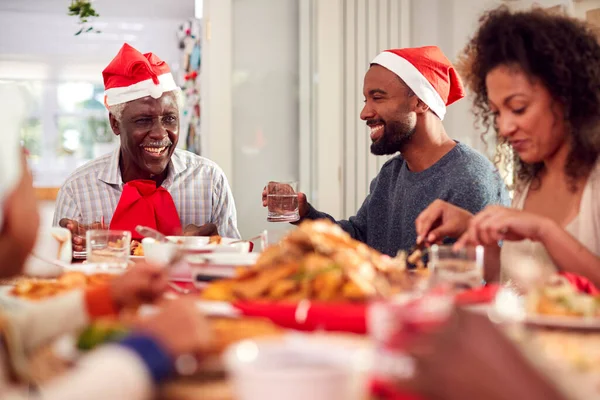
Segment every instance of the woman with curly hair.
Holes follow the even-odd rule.
[[[600,287],[600,192],[600,47],[592,30],[583,23],[568,17],[537,10],[526,12],[512,12],[502,7],[483,15],[479,29],[464,51],[471,67],[465,80],[475,94],[474,107],[476,116],[486,132],[493,131],[497,140],[496,161],[512,165],[516,179],[515,193],[511,208],[492,206],[474,216],[466,211],[440,201],[434,203],[416,219],[418,241],[436,242],[447,236],[461,237],[455,245],[478,244],[486,245],[490,254],[499,251],[498,242],[503,241],[500,258],[503,271],[537,273],[530,278],[546,276],[558,269],[584,290],[594,291],[593,285],[582,286],[586,283],[580,275]]]

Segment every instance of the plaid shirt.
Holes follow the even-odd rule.
[[[177,148],[170,161],[167,176],[162,185],[171,195],[176,207],[183,227],[192,224],[200,226],[207,223],[213,223],[217,225],[219,233],[222,237],[240,238],[237,223],[235,203],[226,176],[217,164],[207,159]],[[120,149],[91,161],[79,168],[69,177],[59,191],[56,203],[53,225],[57,226],[62,218],[69,218],[85,224],[100,221],[103,215],[105,223],[109,224],[121,196],[124,184],[122,180],[119,164]]]

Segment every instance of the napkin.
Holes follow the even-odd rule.
[[[319,329],[327,331],[338,331],[362,334],[367,334],[367,304],[337,303],[327,303],[311,302],[304,321],[297,322],[296,317],[297,304],[288,304],[245,301],[241,301],[234,304],[244,315],[269,318],[275,323],[283,327],[304,331],[311,331]],[[456,304],[464,306],[492,302],[498,289],[498,285],[489,285],[483,287],[465,291],[456,296]]]
[[[304,331],[313,331],[319,329],[330,331],[339,331],[363,334],[367,333],[366,324],[366,305],[362,304],[334,303],[325,303],[311,302],[306,314],[304,321],[297,321],[296,316],[297,304],[288,304],[257,302],[237,302],[233,305],[240,310],[245,316],[265,317],[271,320],[276,324],[285,328],[289,328]]]
[[[181,224],[178,213],[172,198],[168,191],[162,187],[156,187],[156,183],[151,180],[136,180],[128,182],[124,185],[123,192],[111,221],[109,229],[132,231],[132,238],[139,240],[141,237],[135,230],[136,225],[143,225],[157,230],[166,235],[178,235],[181,231]]]
[[[423,400],[423,398],[413,394],[403,391],[396,387],[391,383],[375,379],[371,379],[369,391],[375,398],[389,400]]]
[[[566,272],[559,273],[564,277],[574,286],[581,292],[586,293],[590,295],[596,295],[594,296],[600,295],[600,290],[590,281],[586,278],[582,276]]]

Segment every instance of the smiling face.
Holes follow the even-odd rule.
[[[529,78],[520,68],[504,66],[495,67],[486,77],[486,85],[490,108],[494,114],[498,135],[507,140],[523,162],[530,164],[542,162],[551,158],[560,150],[568,146],[568,138],[565,127],[563,107],[553,99],[549,91],[539,80]]]
[[[360,116],[370,128],[372,141],[371,152],[376,155],[387,155],[402,151],[403,147],[409,142],[416,130],[417,116],[415,108],[419,100],[404,83],[394,73],[379,65],[373,65],[367,72],[364,79],[363,93],[365,98],[365,104]]]
[[[126,103],[119,121],[114,115],[110,114],[111,127],[116,135],[120,136],[121,146],[121,169],[124,182],[135,179],[151,179],[165,173],[171,157],[177,145],[179,130],[179,111],[175,92],[166,92],[159,98],[146,97]]]

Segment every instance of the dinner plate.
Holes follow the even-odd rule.
[[[231,303],[218,301],[210,301],[200,300],[195,303],[198,310],[208,317],[219,317],[238,318],[242,315],[240,310],[234,307]],[[138,310],[138,315],[145,316],[154,314],[158,311],[158,307],[150,304],[140,306]]]
[[[15,296],[10,293],[13,287],[11,286],[2,286],[0,289],[0,309],[8,311],[15,311],[23,309],[25,307],[30,307],[36,304],[35,302],[22,298]]]
[[[74,251],[73,254],[73,258],[79,260],[85,260],[87,257],[87,253],[84,251],[80,252]]]
[[[95,274],[100,273],[106,273],[118,275],[123,273],[128,270],[119,265],[102,264],[94,263],[75,263],[64,267],[64,272],[81,272],[87,275]],[[133,265],[133,261],[129,261],[129,266]]]
[[[186,260],[190,267],[190,271],[194,282],[202,283],[203,282],[209,282],[216,279],[231,278],[235,276],[237,268],[251,266],[255,264],[259,255],[258,253],[209,253],[205,254],[187,255]]]
[[[600,331],[600,317],[580,317],[558,316],[535,314],[528,314],[526,317],[524,322],[528,325],[533,326],[568,329],[589,330]]]

